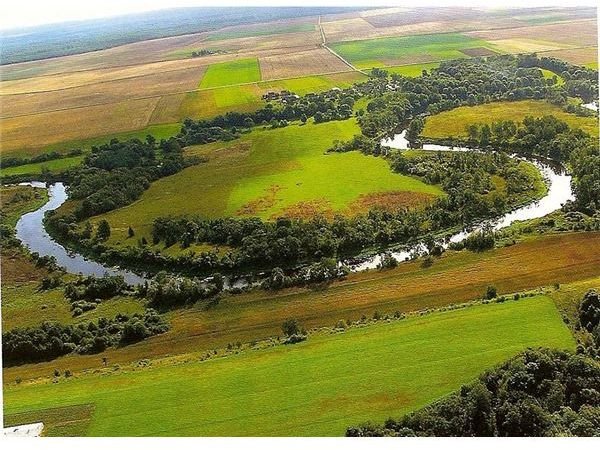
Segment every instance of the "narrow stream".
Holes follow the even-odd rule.
[[[51,238],[44,228],[43,221],[45,213],[56,209],[64,203],[68,197],[64,184],[59,182],[49,185],[35,181],[21,184],[48,189],[49,201],[38,210],[22,215],[16,226],[16,237],[32,252],[36,252],[42,256],[54,256],[60,266],[64,267],[68,272],[77,274],[101,276],[107,273],[111,275],[122,275],[129,284],[139,284],[145,281],[144,277],[118,267],[109,267],[86,258],[80,254],[69,251]],[[571,176],[565,173],[557,167],[531,160],[540,170],[549,185],[548,193],[542,199],[508,213],[496,220],[488,220],[469,230],[464,230],[439,243],[445,249],[452,242],[456,243],[465,239],[469,234],[486,227],[492,227],[497,230],[507,227],[516,221],[528,220],[542,217],[562,207],[564,203],[574,198],[571,188]],[[353,272],[376,268],[381,261],[382,254],[377,254],[357,263],[350,261],[341,261],[350,267]],[[410,259],[414,256],[426,254],[426,247],[422,242],[403,251],[392,252],[392,256],[400,262]],[[401,150],[408,149],[408,142],[405,137],[406,130],[391,139],[382,141],[382,145]],[[474,149],[425,144],[422,150],[431,151],[479,151]],[[244,287],[249,283],[244,276],[232,280],[226,277],[225,287]]]

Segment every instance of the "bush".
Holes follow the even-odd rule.
[[[491,286],[491,285],[487,287],[486,292],[486,298],[490,300],[496,298],[497,294],[497,290],[495,286]]]

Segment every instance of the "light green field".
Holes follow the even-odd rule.
[[[410,36],[381,38],[367,40],[343,42],[331,44],[332,48],[343,57],[360,68],[367,68],[383,66],[389,66],[422,62],[446,60],[469,57],[460,50],[481,47],[490,48],[489,44],[485,41],[457,33],[418,35]]]
[[[40,174],[45,170],[46,170],[52,173],[57,173],[80,164],[84,158],[84,155],[78,156],[64,158],[37,163],[28,164],[0,169],[0,176],[3,177],[19,175],[36,175]]]
[[[592,62],[584,64],[584,66],[591,69],[598,70],[598,62]]]
[[[86,433],[95,436],[238,436],[343,436],[346,427],[366,421],[380,422],[423,406],[449,393],[490,367],[529,347],[543,346],[573,349],[575,344],[551,299],[541,296],[513,302],[475,306],[465,309],[352,329],[336,334],[319,333],[299,344],[245,352],[224,358],[124,373],[86,376],[57,383],[4,386],[5,415],[11,414],[50,408],[89,404],[95,408]],[[43,413],[28,412],[28,418],[43,417]]]
[[[209,66],[201,80],[199,88],[209,88],[260,81],[261,77],[259,64],[257,58],[246,58],[236,60],[213,64]]]
[[[432,69],[439,67],[440,63],[438,61],[433,63],[417,64],[413,64],[400,66],[390,67],[386,67],[385,70],[391,74],[395,73],[401,75],[409,77],[417,77],[422,75],[422,71],[425,70],[429,71]]]
[[[136,229],[136,236],[140,237],[139,231],[147,233],[154,218],[170,214],[198,214],[205,217],[219,217],[239,214],[254,215],[268,219],[301,202],[314,202],[324,208],[344,213],[346,208],[362,194],[392,191],[408,191],[419,194],[442,195],[438,187],[425,184],[417,179],[392,173],[386,161],[381,158],[365,156],[357,152],[330,154],[325,153],[336,139],[347,140],[359,131],[354,119],[319,124],[295,125],[273,130],[257,129],[235,141],[192,147],[187,152],[208,156],[208,163],[190,167],[175,175],[157,181],[145,192],[140,200],[129,206],[103,215],[112,224],[112,242],[124,240],[129,225]],[[252,208],[241,209],[249,204]]]
[[[459,137],[467,137],[467,125],[474,123],[491,123],[496,121],[509,120],[520,122],[527,116],[540,117],[546,115],[552,115],[574,127],[578,127],[594,136],[598,134],[598,126],[597,119],[590,117],[581,117],[564,112],[561,108],[541,100],[526,100],[511,102],[497,102],[474,106],[464,106],[432,116],[427,118],[423,132],[423,136],[434,138]]]
[[[551,79],[555,76],[557,80],[556,85],[559,86],[564,84],[564,79],[559,75],[552,71],[545,69],[540,69],[545,79]]]
[[[283,23],[279,24],[273,23],[243,28],[216,31],[205,40],[212,41],[241,38],[291,33],[298,32],[304,32],[315,31],[316,27],[315,24],[309,23]]]

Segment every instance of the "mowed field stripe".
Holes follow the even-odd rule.
[[[545,346],[573,349],[574,341],[550,298],[540,296],[501,304],[481,305],[455,311],[350,329],[343,333],[317,333],[299,345],[244,352],[230,357],[105,376],[89,375],[56,384],[48,383],[5,387],[5,411],[10,414],[72,404],[92,403],[95,407],[89,430],[90,435],[342,435],[346,427],[367,420],[379,421],[410,411],[445,395],[489,367],[528,347]],[[114,408],[116,398],[121,406]]]

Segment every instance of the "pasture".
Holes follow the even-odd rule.
[[[431,138],[462,137],[467,136],[467,125],[474,123],[485,123],[490,124],[495,121],[510,120],[521,122],[526,116],[541,117],[545,115],[553,115],[567,123],[572,127],[577,127],[593,135],[598,135],[598,126],[597,119],[590,117],[581,117],[565,112],[559,107],[540,100],[526,100],[511,102],[495,102],[481,105],[461,107],[428,117],[422,135]]]
[[[326,150],[337,140],[347,140],[359,131],[354,119],[319,124],[293,125],[275,130],[258,128],[237,140],[225,143],[221,142],[188,148],[187,153],[206,156],[209,162],[188,168],[177,174],[157,181],[148,189],[136,203],[100,216],[110,221],[113,230],[111,241],[124,243],[128,226],[133,226],[138,236],[147,234],[154,218],[161,215],[196,214],[206,217],[241,216],[257,216],[269,220],[278,215],[293,215],[308,211],[330,214],[334,212],[350,214],[362,211],[362,195],[396,192],[407,192],[406,205],[413,206],[443,193],[440,189],[412,178],[392,173],[386,161],[380,158],[365,156],[357,152],[325,154]],[[405,205],[401,203],[389,207]]]
[[[405,313],[446,306],[482,298],[488,285],[495,285],[501,295],[560,283],[561,288],[566,284],[598,277],[600,233],[591,233],[567,233],[538,237],[511,246],[480,253],[464,252],[448,252],[428,268],[423,268],[420,261],[406,263],[393,270],[373,271],[352,274],[345,280],[333,283],[325,289],[294,288],[273,292],[259,290],[239,295],[224,296],[214,308],[206,309],[203,305],[172,311],[167,315],[172,327],[167,333],[128,347],[108,350],[104,354],[112,364],[129,365],[146,358],[192,354],[191,359],[213,349],[223,349],[230,343],[255,341],[279,335],[281,323],[288,318],[295,317],[307,328],[333,326],[340,320],[357,321],[363,316],[370,317],[377,311],[382,314]],[[101,359],[96,355],[79,355],[64,357],[48,363],[9,368],[4,370],[5,380],[26,379],[49,376],[55,368],[77,371],[101,368]],[[539,255],[553,255],[546,258]]]
[[[447,33],[445,34],[436,34],[381,38],[368,40],[343,42],[331,44],[332,49],[360,68],[367,68],[430,62],[469,57],[460,50],[483,47],[489,47],[488,43],[484,40],[457,33]]]
[[[550,298],[539,296],[514,302],[474,306],[464,309],[349,329],[344,332],[312,334],[306,342],[291,346],[281,345],[262,350],[249,350],[223,358],[100,376],[90,374],[57,383],[4,386],[5,418],[10,423],[15,413],[25,413],[35,422],[48,414],[47,409],[89,405],[93,410],[87,424],[87,434],[94,436],[218,436],[342,436],[347,426],[366,421],[382,421],[391,416],[397,416],[423,406],[468,382],[484,370],[529,347],[544,346],[573,349],[574,341]]]
[[[260,67],[256,58],[245,58],[219,63],[211,64],[206,70],[201,80],[199,88],[212,88],[222,86],[255,82],[261,79]]]
[[[423,70],[429,71],[432,69],[439,67],[439,63],[433,62],[435,63],[412,64],[399,66],[387,67],[385,69],[388,73],[393,74],[397,74],[408,77],[417,77],[422,75]]]

